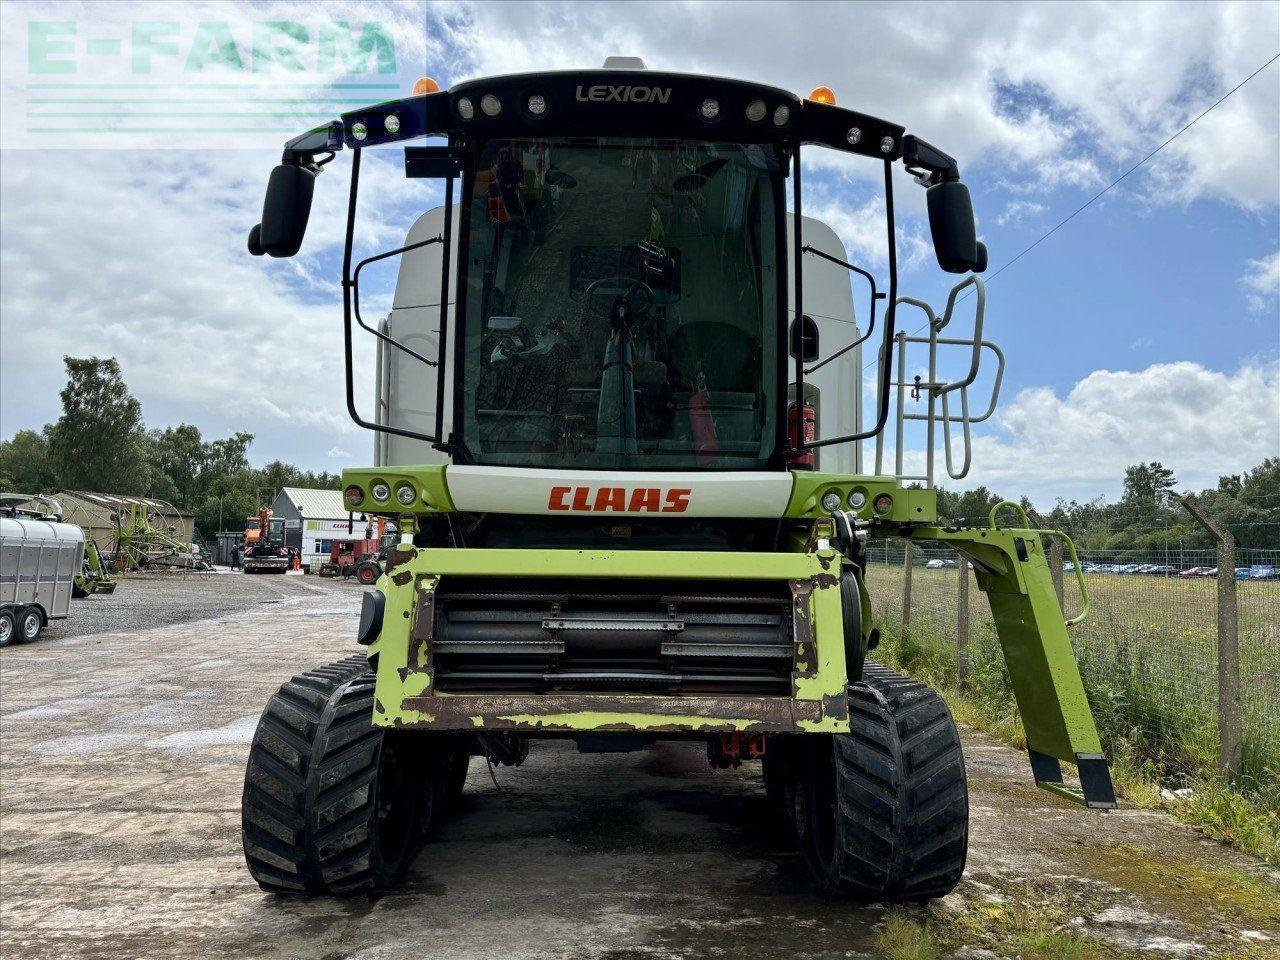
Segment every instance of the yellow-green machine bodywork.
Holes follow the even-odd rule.
[[[792,538],[792,552],[704,552],[622,549],[486,549],[397,546],[377,587],[386,595],[380,630],[370,640],[369,654],[377,666],[374,724],[386,727],[457,731],[504,730],[546,735],[603,731],[688,734],[742,731],[797,734],[846,732],[849,728],[847,685],[860,678],[848,676],[840,579],[851,563],[831,546],[832,523],[819,504],[825,491],[838,490],[844,503],[853,489],[866,493],[865,506],[856,512],[872,537],[892,537],[949,545],[973,563],[979,587],[987,594],[1026,733],[1033,771],[1038,785],[1093,806],[1114,806],[1109,774],[1050,572],[1040,531],[1023,526],[1010,528],[986,527],[954,527],[938,521],[934,490],[903,487],[893,478],[795,471],[785,515],[807,534]],[[434,690],[431,663],[435,590],[443,577],[545,578],[785,581],[791,594],[795,652],[789,696],[717,695],[700,696],[611,693],[451,693]],[[412,531],[421,517],[452,511],[445,466],[348,469],[343,473],[350,509],[393,516],[404,531]],[[395,489],[408,482],[418,494],[411,510],[369,500],[369,489],[379,479]],[[872,630],[869,599],[861,572],[857,571],[863,636]],[[1082,790],[1063,785],[1060,760],[1079,766]]]

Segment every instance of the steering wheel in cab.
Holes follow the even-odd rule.
[[[585,291],[586,301],[589,309],[604,314],[612,314],[620,299],[626,300],[629,306],[629,317],[634,318],[647,315],[656,301],[655,293],[650,286],[642,281],[627,277],[605,277],[592,282]]]

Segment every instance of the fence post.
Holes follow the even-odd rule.
[[[905,547],[904,552],[903,587],[902,594],[902,616],[901,635],[905,638],[909,629],[911,609],[913,554],[913,542],[904,540]]]
[[[1238,629],[1235,540],[1230,533],[1211,522],[1188,495],[1175,495],[1191,516],[1218,541],[1217,610],[1218,672],[1218,726],[1220,746],[1220,771],[1225,777],[1234,778],[1240,775],[1242,758],[1242,712]]]
[[[963,689],[967,679],[967,649],[970,633],[969,584],[969,563],[962,554],[958,554],[957,622],[956,627],[956,665],[957,689]]]
[[[1064,583],[1063,579],[1064,555],[1062,543],[1058,537],[1041,537],[1041,543],[1048,542],[1048,560],[1053,584],[1060,609],[1064,609]],[[1047,525],[1041,516],[1033,509],[1028,509],[1028,517],[1039,529],[1046,529]]]

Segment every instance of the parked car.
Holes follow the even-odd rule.
[[[1174,576],[1177,572],[1176,568],[1166,565],[1150,565],[1145,572],[1150,575],[1167,577]]]
[[[1214,573],[1210,574],[1210,568],[1199,566],[1195,566],[1178,572],[1179,578],[1195,578],[1216,575],[1216,568],[1212,568]]]
[[[1236,567],[1234,570],[1234,575],[1236,580],[1246,580],[1250,578],[1251,568],[1249,567]]]
[[[1280,578],[1274,565],[1264,564],[1255,564],[1250,567],[1250,571],[1248,579],[1255,580],[1274,580]]]

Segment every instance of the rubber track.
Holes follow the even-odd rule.
[[[964,872],[968,840],[968,795],[963,754],[958,732],[944,701],[925,684],[900,676],[878,665],[867,663],[862,682],[849,687],[851,733],[834,737],[839,815],[837,862],[839,890],[870,899],[923,900],[942,896],[953,890]]]
[[[355,893],[371,890],[375,884],[368,827],[382,733],[371,726],[374,678],[365,656],[357,655],[293,677],[271,697],[255,731],[242,798],[243,845],[248,868],[261,887],[272,892],[313,892]]]

